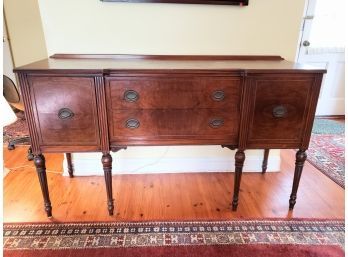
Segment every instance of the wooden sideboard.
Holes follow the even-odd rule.
[[[114,205],[112,193],[112,159],[110,153],[131,146],[184,145],[219,145],[237,150],[235,156],[235,175],[232,208],[237,210],[239,189],[246,149],[265,149],[264,172],[266,168],[268,149],[298,149],[296,156],[294,181],[290,198],[290,209],[294,208],[299,183],[308,147],[323,74],[325,70],[286,61],[278,56],[166,56],[132,55],[90,55],[56,54],[50,58],[21,67],[16,68],[24,101],[27,120],[31,138],[31,146],[44,200],[45,209],[48,216],[52,216],[52,210],[47,183],[44,152],[66,152],[71,176],[72,175],[71,152],[101,152],[106,185],[109,215],[113,215]]]

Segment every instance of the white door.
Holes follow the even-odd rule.
[[[345,47],[345,21],[344,23],[345,0],[308,0],[306,13],[304,18],[302,36],[298,53],[298,62],[314,65],[327,69],[327,73],[324,77],[319,100],[316,115],[344,115],[344,101],[345,61],[344,57]]]

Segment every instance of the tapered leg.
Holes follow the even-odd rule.
[[[34,162],[38,176],[42,192],[44,200],[45,211],[46,211],[48,217],[52,217],[52,209],[50,200],[49,195],[47,180],[46,172],[45,159],[43,155],[41,154],[34,156]]]
[[[238,150],[235,155],[235,175],[234,188],[234,192],[232,204],[232,210],[235,211],[237,210],[239,193],[241,179],[243,166],[245,158],[245,155],[244,150]]]
[[[299,150],[296,154],[295,172],[294,175],[292,190],[290,197],[289,204],[289,209],[291,210],[293,209],[295,204],[296,204],[297,192],[301,176],[304,164],[306,160],[307,156],[305,150]]]
[[[267,169],[268,161],[269,151],[270,151],[269,149],[265,149],[264,152],[264,154],[262,166],[262,173],[265,173]]]
[[[72,178],[74,176],[73,173],[73,167],[71,153],[66,153],[66,157],[67,161],[68,169],[69,176]]]
[[[110,216],[113,215],[114,207],[112,192],[112,158],[110,154],[108,152],[107,154],[103,154],[102,159],[103,168],[104,172],[105,181],[106,185],[107,197],[107,202],[109,214]]]

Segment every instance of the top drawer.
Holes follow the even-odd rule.
[[[214,78],[208,77],[184,78],[177,77],[171,78],[139,78],[135,77],[119,78],[108,77],[106,81],[110,104],[111,109],[187,109],[196,108],[227,108],[234,105],[233,102],[239,99],[240,95],[240,79],[233,77]]]

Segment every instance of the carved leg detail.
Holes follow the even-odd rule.
[[[304,164],[306,160],[307,156],[306,152],[303,150],[299,150],[296,154],[295,172],[293,182],[292,191],[290,196],[289,205],[289,209],[291,210],[293,209],[295,204],[296,204],[297,192],[301,176]]]
[[[264,152],[264,154],[262,166],[262,173],[265,173],[267,169],[268,161],[269,151],[270,151],[269,149],[265,149]]]
[[[67,161],[68,169],[69,176],[72,178],[74,176],[73,173],[73,167],[71,153],[66,153],[66,157]]]
[[[106,185],[107,197],[107,202],[109,214],[110,216],[113,215],[114,207],[112,191],[112,158],[110,154],[108,152],[107,154],[103,154],[102,159],[103,168],[104,172],[105,181]]]
[[[52,209],[50,200],[49,196],[49,192],[48,188],[46,172],[45,159],[43,155],[41,154],[39,155],[35,155],[34,159],[34,163],[36,167],[36,169],[38,176],[42,192],[44,200],[45,211],[46,211],[48,217],[52,217]]]
[[[32,148],[30,146],[28,150],[27,157],[28,161],[32,161],[34,158],[34,156],[32,152]]]
[[[232,204],[232,210],[235,211],[237,210],[239,193],[241,179],[243,166],[245,158],[245,154],[243,150],[238,150],[235,155],[235,175],[234,188],[234,192]]]

